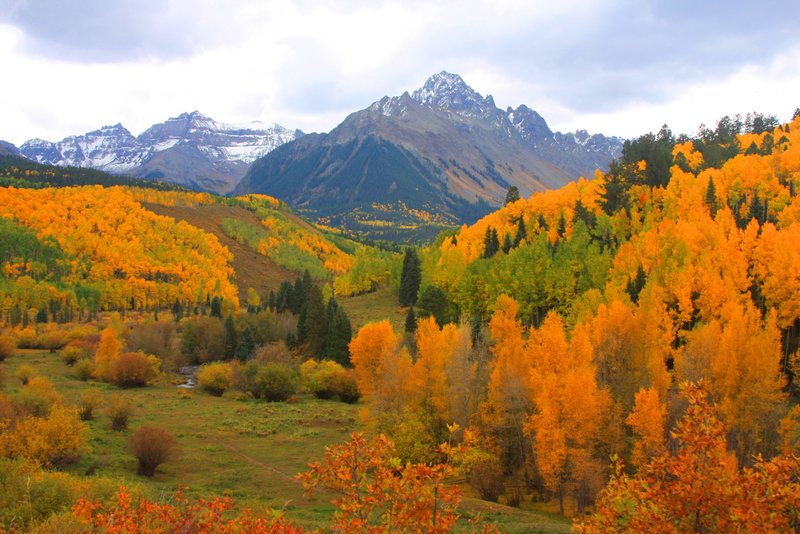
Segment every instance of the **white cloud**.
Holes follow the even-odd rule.
[[[797,104],[800,49],[793,19],[800,9],[794,0],[769,0],[767,7],[713,1],[687,9],[683,2],[656,1],[643,4],[629,0],[534,2],[472,0],[437,2],[387,0],[238,2],[222,7],[216,0],[107,2],[99,1],[27,0],[0,11],[0,61],[7,76],[0,86],[0,138],[19,144],[33,136],[53,140],[120,121],[135,134],[157,122],[195,108],[223,122],[271,121],[308,131],[328,131],[351,113],[386,95],[415,90],[431,74],[444,70],[458,73],[481,94],[491,93],[499,107],[527,105],[540,112],[554,129],[586,128],[592,131],[630,136],[652,130],[666,122],[677,132],[693,132],[701,121],[711,124],[721,115],[757,109],[784,118]]]

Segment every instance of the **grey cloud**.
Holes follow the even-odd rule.
[[[61,0],[31,0],[17,3],[0,15],[0,21],[16,26],[25,34],[24,44],[31,53],[48,58],[86,63],[101,63],[136,60],[151,58],[168,59],[190,55],[221,38],[211,21],[188,9],[172,9],[169,2],[153,2],[149,0],[129,0],[121,1],[95,0],[66,1]]]

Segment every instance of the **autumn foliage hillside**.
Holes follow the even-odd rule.
[[[208,194],[141,188],[90,186],[36,189],[0,188],[0,307],[3,323],[24,324],[42,310],[50,320],[63,321],[86,318],[98,310],[128,310],[151,311],[179,306],[186,310],[209,305],[211,297],[219,297],[234,309],[246,298],[263,299],[284,280],[290,280],[307,270],[317,279],[325,280],[349,270],[355,245],[342,238],[327,236],[295,215],[284,205],[269,197],[254,195],[230,200]],[[236,247],[238,258],[220,240]],[[262,257],[263,261],[237,261],[245,258]],[[264,286],[261,279],[272,280],[270,287]],[[208,215],[220,215],[215,223]],[[233,268],[243,269],[238,276]]]
[[[679,447],[680,435],[669,432],[687,411],[687,399],[678,392],[682,384],[701,384],[725,429],[726,461],[762,470],[771,457],[788,468],[787,478],[800,476],[791,455],[800,452],[800,410],[792,407],[800,390],[800,213],[800,111],[788,125],[755,113],[744,120],[723,118],[714,130],[703,127],[697,137],[674,137],[667,128],[625,143],[624,155],[606,174],[517,201],[423,250],[421,300],[434,289],[460,325],[437,325],[427,318],[408,325],[405,341],[384,322],[365,326],[351,344],[351,354],[368,406],[363,415],[368,426],[393,436],[410,456],[424,457],[425,444],[440,441],[445,426],[454,421],[478,434],[484,456],[471,479],[486,498],[557,500],[565,514],[590,510],[599,491],[608,482],[611,455],[623,459],[627,475],[651,473],[650,462],[661,462]]]

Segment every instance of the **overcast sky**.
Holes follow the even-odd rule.
[[[136,136],[149,126],[185,111],[198,110],[221,122],[269,121],[308,132],[331,130],[349,114],[383,97],[417,89],[432,74],[443,70],[458,73],[480,94],[492,94],[498,107],[526,105],[540,112],[554,130],[585,130],[632,137],[667,124],[677,133],[695,133],[699,123],[713,124],[720,116],[757,110],[786,120],[800,103],[800,0],[558,0],[459,0],[437,1],[333,0],[238,0],[234,2],[199,0],[0,0],[0,138],[19,144],[34,136],[54,141],[119,121]]]

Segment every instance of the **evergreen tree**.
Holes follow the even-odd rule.
[[[255,340],[251,329],[249,325],[246,325],[243,330],[237,345],[235,353],[236,359],[242,362],[246,361],[248,359],[255,349]]]
[[[350,366],[349,344],[352,337],[352,326],[348,317],[344,310],[331,298],[328,303],[326,311],[327,321],[327,332],[325,342],[324,356],[344,366]]]
[[[412,334],[416,331],[417,325],[416,314],[413,307],[409,307],[405,320],[405,331]]]
[[[750,218],[755,218],[759,224],[763,225],[766,220],[765,211],[765,206],[760,197],[757,190],[755,191],[752,197],[750,207]]]
[[[524,221],[524,216],[520,215],[518,223],[517,231],[513,243],[513,247],[515,248],[519,246],[521,242],[527,238],[527,230]]]
[[[499,238],[497,232],[493,227],[489,226],[486,231],[484,242],[483,258],[490,258],[497,254],[500,248]]]
[[[289,310],[291,310],[293,300],[294,288],[291,282],[284,281],[280,284],[278,292],[275,298],[275,310],[279,313]]]
[[[566,219],[563,211],[562,210],[558,223],[557,234],[560,238],[564,238],[566,235]]]
[[[510,251],[513,246],[512,240],[510,234],[506,233],[504,237],[504,239],[502,247],[502,251],[506,254]]]
[[[758,154],[758,147],[754,141],[748,146],[744,154],[747,155],[753,155]]]
[[[641,291],[646,283],[646,275],[642,266],[640,265],[637,270],[636,276],[628,281],[626,288],[626,290],[633,304],[638,303],[639,295]]]
[[[453,303],[445,292],[438,287],[431,285],[426,288],[421,294],[418,304],[419,310],[418,317],[424,317],[433,315],[439,325],[442,326],[456,320],[457,312]]]
[[[505,206],[520,199],[520,194],[519,189],[515,186],[511,186],[508,191],[505,200]]]
[[[316,358],[322,358],[324,354],[325,345],[328,327],[326,319],[326,310],[323,302],[321,290],[317,286],[312,284],[308,294],[306,305],[303,311],[304,321],[304,331],[305,339],[300,339],[301,342],[307,343],[311,355]]]
[[[233,315],[231,313],[226,319],[224,325],[225,332],[224,351],[225,359],[232,359],[236,354],[238,342]]]
[[[270,290],[267,301],[269,310],[275,311],[276,307],[276,296],[274,291]]]
[[[48,317],[47,310],[44,308],[40,308],[37,313],[35,318],[35,322],[40,324],[49,322],[48,321]]]
[[[590,229],[594,227],[596,223],[596,217],[594,213],[590,211],[585,207],[579,198],[576,203],[574,208],[574,212],[573,221],[581,221]]]
[[[546,220],[542,214],[539,214],[537,221],[540,231],[547,231],[549,230],[549,226]]]
[[[308,288],[305,284],[303,278],[298,277],[295,281],[291,296],[289,303],[289,309],[295,316],[301,313],[306,303]]]
[[[413,306],[417,300],[419,288],[421,281],[421,264],[415,248],[406,248],[401,275],[399,294],[399,301],[402,306]]]
[[[179,322],[182,318],[183,314],[183,307],[180,301],[176,298],[172,308],[172,311],[175,322]]]
[[[716,195],[716,190],[713,178],[710,178],[705,197],[705,204],[709,209],[712,217],[715,217],[718,210],[718,203]]]
[[[219,296],[215,296],[211,301],[210,312],[210,317],[215,317],[222,318],[222,301]]]

